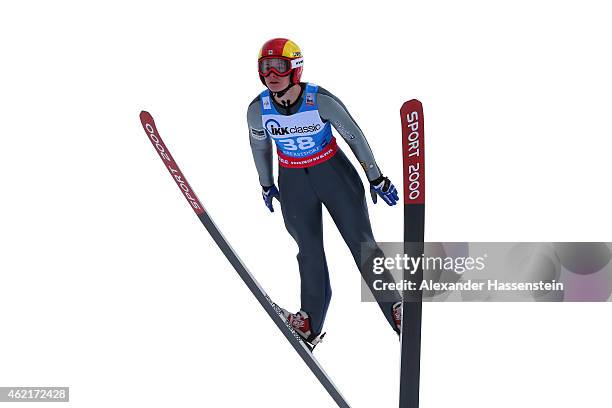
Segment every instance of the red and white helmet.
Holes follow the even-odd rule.
[[[268,41],[261,48],[258,59],[258,66],[260,79],[265,86],[264,78],[273,72],[279,76],[284,76],[291,75],[291,84],[299,84],[303,68],[303,59],[301,50],[293,41],[283,38],[276,38]]]

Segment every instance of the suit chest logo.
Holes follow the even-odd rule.
[[[319,116],[318,111],[307,111],[288,116],[278,115],[266,115],[262,116],[263,124],[270,136],[274,138],[279,138],[292,137],[302,135],[312,135],[317,133],[323,128],[323,124]]]

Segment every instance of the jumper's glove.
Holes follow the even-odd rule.
[[[264,200],[265,204],[271,212],[274,212],[273,203],[273,197],[280,201],[280,195],[278,190],[276,186],[272,185],[273,186],[262,186],[262,196]]]
[[[377,197],[379,196],[390,206],[395,205],[399,200],[398,192],[395,187],[388,178],[381,175],[380,177],[374,180],[370,181],[370,191],[372,199],[375,205],[377,202]]]

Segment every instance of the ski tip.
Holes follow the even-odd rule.
[[[139,115],[142,126],[147,130],[147,127],[152,126],[153,129],[155,129],[155,124],[154,120],[152,116],[149,112],[142,110]]]
[[[403,103],[401,109],[400,107],[400,111],[403,111],[410,108],[414,109],[415,106],[419,106],[422,107],[422,103],[417,99],[412,99]]]

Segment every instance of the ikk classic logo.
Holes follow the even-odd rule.
[[[265,128],[272,137],[279,137],[296,135],[305,134],[309,134],[317,132],[321,129],[321,124],[315,123],[308,125],[300,126],[296,125],[292,126],[283,126],[275,119],[268,119],[265,123]]]

